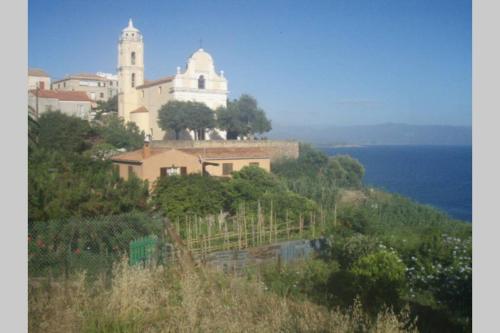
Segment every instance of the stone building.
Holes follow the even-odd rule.
[[[67,115],[79,117],[83,119],[89,119],[91,110],[91,101],[85,92],[77,91],[66,91],[44,90],[30,90],[28,94],[28,106],[32,113],[37,117],[45,112],[58,110]]]
[[[63,79],[57,80],[52,83],[52,90],[69,91],[84,91],[92,101],[105,101],[118,94],[118,77],[105,73],[91,74],[93,73],[82,73],[78,74],[69,75]]]
[[[178,67],[175,75],[169,76],[151,81],[144,79],[144,45],[142,33],[134,26],[130,19],[128,26],[122,30],[118,45],[118,79],[119,83],[118,102],[118,108],[119,116],[125,120],[135,122],[147,135],[151,135],[154,140],[162,140],[169,137],[172,133],[167,133],[160,128],[157,123],[159,109],[170,100],[193,101],[204,103],[213,110],[221,106],[226,106],[228,94],[228,83],[222,71],[216,72],[213,59],[210,54],[200,48],[189,57],[185,70]],[[220,138],[225,139],[226,133],[216,129],[205,134],[210,139]]]
[[[30,68],[32,69],[28,69],[28,90],[33,90],[37,88],[42,89],[40,90],[46,89],[50,89],[51,87],[51,79],[50,77],[44,70],[36,68]]]

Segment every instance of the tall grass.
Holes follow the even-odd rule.
[[[84,273],[74,275],[70,279],[58,281],[40,280],[31,280],[29,286],[29,332],[253,332],[402,332],[407,316],[396,315],[388,309],[384,311],[374,320],[363,313],[359,304],[345,312],[339,310],[329,311],[325,308],[306,301],[294,301],[265,290],[264,284],[256,279],[229,276],[204,268],[170,268],[161,266],[148,268],[130,267],[125,259],[114,266],[112,278],[88,281]]]

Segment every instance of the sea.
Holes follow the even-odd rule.
[[[349,155],[358,160],[365,168],[364,184],[388,191],[406,196],[420,203],[430,205],[445,212],[452,218],[472,222],[472,146],[363,146],[359,147],[320,148],[330,156],[340,154]]]

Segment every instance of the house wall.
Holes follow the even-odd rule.
[[[223,176],[223,163],[233,163],[233,172],[241,170],[243,167],[248,166],[252,163],[259,163],[259,166],[268,172],[270,172],[270,159],[225,159],[223,160],[209,159],[206,160],[208,161],[220,164],[217,166],[206,166],[206,170],[210,175],[215,176]]]
[[[188,154],[175,150],[171,150],[160,154],[155,155],[143,161],[143,173],[142,175],[143,179],[147,179],[151,185],[160,175],[160,169],[164,167],[187,167],[187,174],[198,173],[202,173],[201,165],[199,162],[197,157],[192,155]]]
[[[76,116],[83,119],[87,119],[89,118],[89,114],[91,110],[91,104],[90,102],[78,101],[59,101],[59,110],[63,113],[69,115]]]
[[[118,80],[108,80],[104,78],[102,80],[94,79],[74,79],[70,79],[57,81],[52,84],[52,90],[73,91],[85,91],[90,98],[96,101],[106,101],[118,93]]]
[[[28,76],[28,90],[31,90],[36,89],[40,82],[44,82],[44,89],[49,90],[51,89],[51,81],[50,77],[30,76]]]
[[[120,177],[126,180],[128,180],[129,176],[129,166],[131,167],[133,172],[135,173],[137,177],[143,179],[142,165],[135,165],[123,163],[116,163],[115,161],[114,165],[117,165],[119,168],[119,173]]]

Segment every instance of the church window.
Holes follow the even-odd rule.
[[[162,92],[162,86],[159,86],[158,89],[158,93],[161,94]]]
[[[132,73],[131,76],[131,87],[135,87],[135,73]]]
[[[131,52],[131,64],[134,65],[135,65],[136,61],[136,54],[135,52]]]
[[[201,75],[198,80],[198,89],[205,89],[205,79],[203,75]]]

